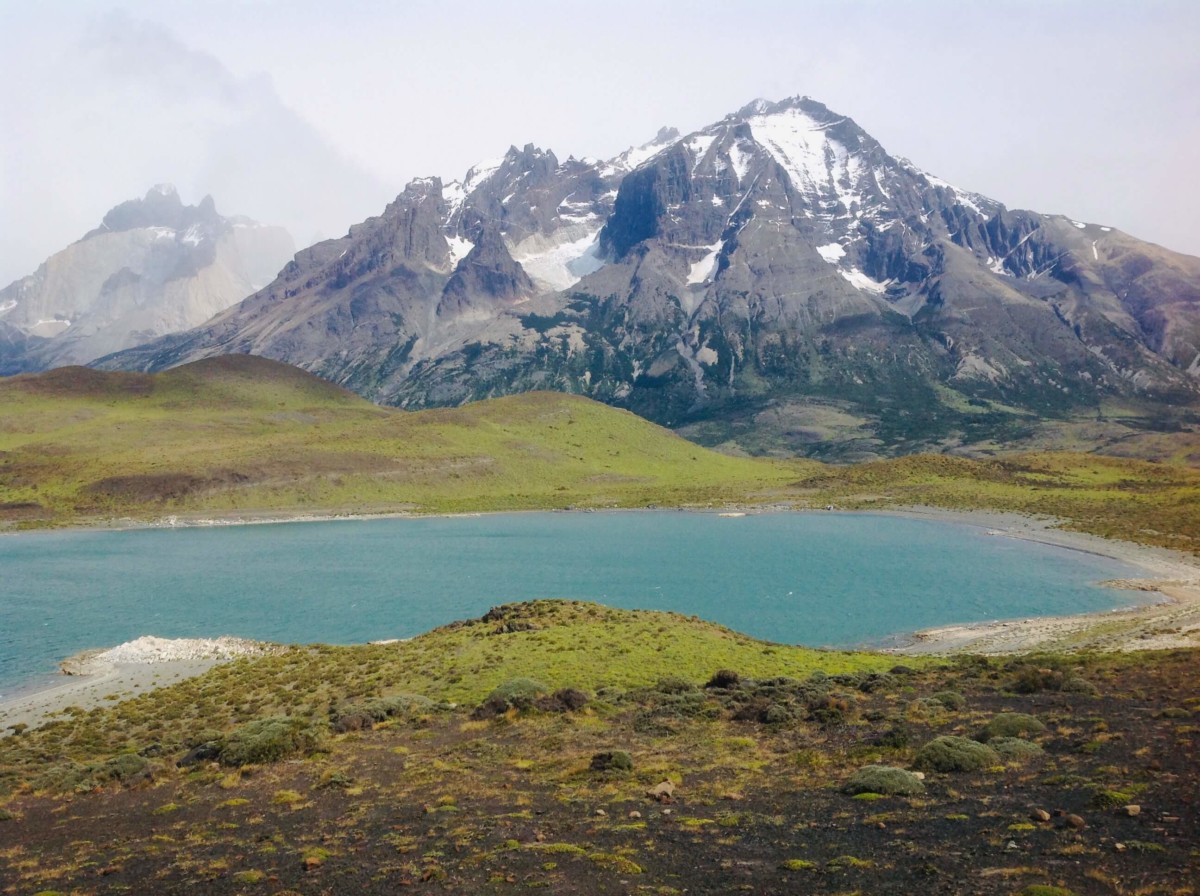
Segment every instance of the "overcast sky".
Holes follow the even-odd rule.
[[[31,272],[47,256],[98,224],[106,209],[161,182],[174,182],[189,203],[211,192],[220,210],[287,226],[300,246],[333,235],[382,208],[413,176],[461,177],[471,164],[528,141],[566,156],[608,157],[672,124],[686,134],[753,100],[806,94],[853,118],[892,152],[959,186],[1020,207],[1106,224],[1177,250],[1200,255],[1200,176],[1200,3],[1190,0],[955,0],[744,0],[737,2],[626,0],[475,0],[386,2],[382,0],[127,0],[119,5],[93,0],[0,1],[0,285]]]

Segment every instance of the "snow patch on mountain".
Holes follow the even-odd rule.
[[[883,294],[887,289],[889,284],[875,280],[856,268],[845,269],[839,267],[839,274],[856,288],[878,295]]]
[[[474,243],[460,236],[446,237],[449,250],[450,258],[450,268],[453,272],[461,261],[474,247]]]
[[[553,291],[568,289],[584,277],[602,267],[605,262],[599,255],[599,236],[601,224],[594,216],[585,223],[568,225],[560,228],[550,235],[534,234],[509,249],[512,257],[538,286]]]
[[[829,123],[820,123],[799,108],[789,108],[776,112],[752,117],[747,122],[755,139],[786,172],[793,188],[812,199],[836,199],[848,210],[863,203],[858,188],[864,168],[861,159],[854,155],[840,142],[829,135],[827,130],[845,119]]]
[[[654,139],[640,146],[631,147],[611,160],[599,169],[599,175],[606,178],[614,175],[631,171],[653,158],[676,142],[679,137],[678,131],[672,128],[662,128]]]
[[[739,185],[744,179],[749,171],[750,163],[753,158],[753,153],[745,151],[738,140],[730,145],[728,151],[729,161],[738,179]]]
[[[826,262],[834,264],[846,255],[845,251],[842,245],[835,243],[828,244],[816,247],[816,250]]]
[[[690,137],[686,140],[685,144],[692,155],[692,171],[693,175],[708,153],[713,144],[717,139],[715,135],[695,134]]]
[[[987,206],[996,206],[995,202],[979,194],[965,191],[942,179],[926,172],[919,172],[934,186],[945,188],[952,193],[959,204],[986,218],[990,216],[992,209]]]
[[[716,272],[719,255],[724,246],[724,241],[719,241],[706,247],[708,251],[701,259],[690,266],[687,282],[690,286],[704,283],[710,280]]]

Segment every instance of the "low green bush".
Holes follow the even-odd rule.
[[[1022,761],[1043,755],[1044,751],[1040,745],[1020,738],[1012,737],[998,737],[988,741],[987,746],[996,751],[1003,760],[1010,761]]]
[[[962,694],[956,691],[945,690],[936,693],[932,695],[932,699],[939,703],[948,710],[956,711],[964,709],[966,705],[966,699]]]
[[[306,755],[314,752],[319,744],[320,733],[309,720],[293,717],[277,716],[246,723],[224,737],[217,744],[216,759],[223,765],[236,767],[246,765],[273,762],[294,755]]]
[[[994,738],[1003,737],[1018,737],[1028,734],[1039,734],[1046,730],[1045,724],[1035,717],[1024,713],[1009,713],[998,713],[988,722],[980,733],[978,739],[986,743]]]
[[[963,737],[947,735],[936,738],[923,746],[917,753],[913,766],[922,770],[944,772],[976,771],[999,764],[1000,758],[997,752],[985,744]]]
[[[878,765],[868,765],[856,771],[842,787],[842,792],[851,795],[867,793],[889,795],[915,795],[925,792],[924,783],[912,772],[894,767]]]

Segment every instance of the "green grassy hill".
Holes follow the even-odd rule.
[[[11,521],[66,523],[120,516],[153,517],[167,514],[208,513],[442,511],[624,506],[736,500],[795,480],[802,466],[733,458],[703,449],[635,416],[577,396],[534,392],[454,409],[412,413],[378,407],[295,368],[246,355],[200,361],[156,375],[99,372],[75,367],[0,381],[0,514]]]
[[[1200,545],[1200,469],[1188,461],[1158,463],[1084,453],[1029,452],[975,460],[939,455],[919,455],[849,466],[829,466],[810,461],[733,457],[710,451],[627,412],[572,395],[540,392],[487,400],[452,409],[407,412],[378,406],[295,368],[250,356],[226,356],[151,375],[67,368],[0,381],[0,526],[82,525],[119,518],[150,520],[166,516],[327,514],[755,504],[868,509],[919,504],[958,509],[991,509],[1054,517],[1087,532],[1196,552]]]

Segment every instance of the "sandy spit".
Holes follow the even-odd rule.
[[[217,665],[242,656],[263,654],[280,648],[275,645],[226,636],[214,639],[165,639],[152,636],[144,636],[109,649],[87,651],[63,661],[60,667],[64,677],[61,683],[0,700],[0,736],[19,724],[34,728],[57,718],[66,718],[76,710],[88,711],[99,706],[114,704],[203,673]]]

